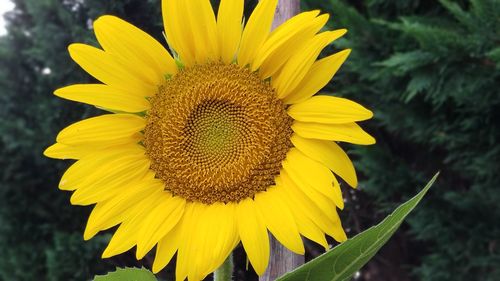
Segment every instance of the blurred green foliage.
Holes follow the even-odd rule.
[[[377,137],[378,145],[362,148],[352,147],[350,151],[362,176],[359,191],[345,193],[350,202],[343,214],[351,235],[378,222],[395,204],[415,193],[414,187],[420,186],[438,170],[442,171],[438,184],[423,204],[410,219],[410,226],[372,262],[378,271],[387,271],[389,277],[378,277],[370,265],[366,270],[374,274],[371,280],[420,280],[431,281],[500,280],[500,188],[500,145],[500,94],[500,2],[495,0],[425,1],[421,0],[381,1],[304,0],[304,6],[332,13],[330,27],[350,29],[345,39],[339,40],[335,47],[354,49],[351,56],[325,91],[355,99],[375,111],[375,119],[362,125]],[[82,235],[89,209],[69,206],[69,193],[57,191],[58,180],[69,163],[43,158],[42,151],[53,142],[58,131],[74,121],[98,114],[96,109],[55,98],[51,92],[58,87],[92,80],[70,60],[65,47],[72,42],[96,43],[91,30],[92,20],[103,14],[117,15],[140,27],[163,42],[159,0],[14,0],[17,9],[7,15],[9,34],[0,38],[0,208],[0,280],[88,280],[95,274],[103,274],[118,265],[134,266],[134,258],[121,257],[102,261],[99,255],[110,235],[101,235],[84,243]],[[248,1],[249,8],[255,1]]]
[[[352,48],[353,52],[344,67],[326,90],[358,101],[375,111],[375,119],[363,125],[377,137],[377,145],[364,148],[353,148],[357,168],[364,176],[360,186],[361,193],[369,194],[355,203],[362,208],[374,203],[371,209],[384,211],[390,202],[395,203],[412,193],[416,181],[423,182],[438,169],[442,171],[438,184],[424,203],[410,219],[410,229],[400,243],[406,248],[400,257],[387,255],[385,263],[407,267],[416,280],[435,281],[500,280],[500,144],[500,0],[428,1],[419,0],[387,1],[306,0],[308,8],[320,8],[332,15],[330,26],[335,28],[346,27],[350,31],[337,47]],[[365,228],[370,223],[371,214],[363,220]],[[384,263],[379,263],[380,271],[384,271]]]

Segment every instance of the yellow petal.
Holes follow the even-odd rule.
[[[341,224],[340,224],[336,226],[333,231],[334,231],[332,236],[336,241],[341,243],[342,242],[346,241],[348,239],[346,234]]]
[[[189,21],[188,28],[189,26],[189,34],[192,38],[194,46],[194,54],[197,63],[205,63],[209,60],[215,60],[219,59],[219,50],[217,38],[217,26],[215,20],[215,15],[209,0],[191,0],[187,1],[179,1],[180,13],[182,17],[186,17],[184,21]],[[181,24],[179,21],[177,24]]]
[[[124,157],[140,159],[145,158],[143,146],[137,145],[127,145],[119,146],[109,150],[97,151],[88,155],[71,165],[62,176],[59,186],[60,190],[73,190],[82,185],[95,173],[106,174],[108,168],[110,168],[110,164],[114,164],[115,161]]]
[[[363,130],[360,126],[355,123],[335,124],[309,123],[305,122],[295,121],[292,128],[298,135],[305,138],[325,140],[349,142],[350,143],[364,145],[370,145],[375,143],[375,139]]]
[[[76,205],[88,205],[103,201],[117,194],[122,191],[124,186],[128,184],[137,183],[141,181],[149,170],[150,162],[144,155],[122,154],[108,161],[99,163],[94,167],[95,171],[87,175],[82,182],[76,183],[71,178],[65,177],[66,183],[69,187],[73,184],[78,188],[71,197],[71,204]]]
[[[290,92],[296,88],[310,70],[314,62],[317,58],[322,49],[335,40],[345,34],[346,30],[344,28],[339,30],[323,32],[317,35],[307,42],[304,47],[299,50],[290,58],[276,78],[271,80],[273,86],[277,91],[279,98],[285,98]]]
[[[162,0],[162,10],[165,33],[169,46],[171,46],[179,56],[183,64],[187,66],[193,65],[195,61],[195,50],[196,46],[191,32],[190,22],[186,14],[187,11],[185,5],[187,1],[171,0]]]
[[[323,194],[314,189],[299,185],[300,181],[295,182],[296,179],[291,178],[286,171],[282,171],[280,177],[283,183],[284,189],[290,196],[295,198],[295,202],[297,203],[296,207],[306,215],[325,233],[339,241],[343,238],[339,230],[339,226],[342,230],[339,216],[334,203]]]
[[[303,210],[303,213],[307,215],[311,219],[327,234],[329,228],[336,223],[336,208],[332,200],[330,200],[323,194],[312,188],[299,184],[303,183],[295,177],[293,179],[286,170],[282,170],[279,179],[280,183],[284,188],[283,190],[288,193],[289,196],[295,198],[295,202],[301,203],[296,207]]]
[[[270,187],[264,192],[257,193],[254,200],[255,204],[260,211],[269,230],[278,241],[290,250],[298,254],[304,254],[304,246],[302,241],[296,224],[291,213],[279,192],[277,192],[276,187]]]
[[[139,182],[130,184],[122,188],[122,191],[107,200],[102,202],[98,202],[90,214],[84,234],[84,239],[89,240],[100,231],[108,229],[126,220],[137,212],[139,203],[146,198],[153,195],[155,196],[159,196],[159,192],[163,192],[164,184],[159,180],[154,179],[154,172],[150,175],[145,177]]]
[[[157,91],[158,85],[144,80],[137,76],[136,68],[131,69],[131,68],[124,64],[124,60],[115,55],[103,51],[91,46],[83,44],[71,44],[68,48],[71,58],[87,72],[100,81],[114,88],[119,89],[130,94],[134,94],[145,97],[154,95]]]
[[[186,200],[177,196],[173,197],[164,191],[163,199],[161,203],[152,210],[150,214],[146,217],[143,225],[138,234],[137,248],[136,255],[137,259],[142,259],[154,246],[163,237],[177,225],[184,211]]]
[[[43,154],[48,157],[58,159],[79,159],[83,157],[89,153],[89,149],[86,147],[78,146],[74,146],[57,143],[56,143],[46,149]]]
[[[186,204],[185,211],[183,217],[179,223],[178,227],[180,227],[180,234],[181,238],[179,242],[177,255],[176,268],[176,281],[183,281],[188,277],[189,267],[193,265],[194,256],[190,255],[196,254],[189,248],[195,244],[190,243],[190,238],[193,232],[193,225],[198,222],[197,218],[198,218],[198,208],[194,208],[197,203],[189,202],[191,203]],[[206,205],[201,204],[197,204],[201,207]]]
[[[144,219],[157,204],[161,202],[162,198],[161,196],[151,196],[136,204],[141,207],[135,212],[135,216],[130,217],[130,218],[122,223],[118,228],[111,239],[107,247],[102,254],[102,258],[108,258],[120,254],[129,250],[136,244],[138,232],[142,225],[144,221]]]
[[[190,262],[197,268],[196,273],[192,272],[190,276],[195,276],[199,274],[203,278],[207,275],[215,270],[226,260],[230,253],[239,241],[235,219],[235,203],[229,203],[225,204],[221,203],[215,203],[205,207],[197,218],[197,223],[192,231],[190,238],[192,243],[196,246],[197,250],[194,259]]]
[[[94,22],[94,29],[98,40],[103,49],[108,52],[123,56],[133,67],[141,70],[152,69],[156,75],[152,77],[157,81],[157,84],[161,84],[166,74],[174,75],[177,71],[177,66],[175,61],[161,44],[148,34],[131,24],[114,16],[105,15],[99,18]]]
[[[258,275],[262,275],[265,271],[269,261],[270,249],[268,234],[264,220],[259,212],[255,203],[252,199],[248,198],[239,202],[236,209],[236,220],[238,224],[238,231],[244,248],[253,267]]]
[[[207,247],[205,249],[214,261],[212,268],[203,274],[207,274],[219,267],[228,257],[231,252],[240,241],[238,233],[235,214],[236,210],[236,203],[228,203],[224,204],[220,203],[215,203],[211,205],[206,214],[206,220],[209,224],[204,226],[210,229],[205,232],[210,235],[208,242],[208,246],[213,241],[211,248]]]
[[[134,95],[103,84],[80,84],[68,86],[57,90],[53,93],[59,97],[70,100],[84,103],[103,108],[126,112],[141,112],[150,108],[150,103],[144,96]]]
[[[326,251],[329,247],[325,237],[324,233],[321,229],[307,214],[312,212],[309,210],[303,210],[306,208],[302,202],[304,197],[293,196],[290,191],[289,192],[290,187],[284,185],[280,177],[276,178],[276,188],[279,193],[281,198],[285,198],[287,200],[284,200],[292,214],[297,225],[297,227],[300,233],[307,238],[323,246]],[[325,217],[322,213],[320,217]]]
[[[342,192],[338,180],[334,177],[333,183],[333,187],[334,193],[333,200],[338,208],[342,210],[343,210],[344,206],[344,202]]]
[[[83,120],[73,124],[67,127],[60,132],[56,138],[57,142],[69,145],[75,145],[97,143],[106,143],[110,145],[117,143],[123,143],[123,139],[128,139],[132,140],[133,135],[145,128],[145,119],[136,115],[128,114],[107,114]]]
[[[357,187],[357,176],[354,167],[347,154],[335,142],[322,140],[309,139],[303,138],[295,134],[291,138],[293,145],[307,156],[321,163],[338,175],[353,187]]]
[[[102,150],[111,150],[117,147],[127,144],[137,144],[142,140],[143,136],[141,133],[135,133],[132,137],[123,139],[119,142],[110,144],[108,143],[98,143],[75,145],[69,145],[57,143],[49,147],[44,151],[44,155],[51,158],[62,159],[80,159],[88,155],[92,154],[97,153]]]
[[[333,199],[334,193],[332,186],[334,180],[334,176],[328,168],[318,162],[315,161],[308,157],[297,149],[293,147],[287,154],[286,158],[283,162],[283,167],[288,174],[292,177],[297,184],[301,186],[312,188],[323,194],[328,198]]]
[[[330,124],[337,124],[361,121],[369,119],[373,116],[372,112],[360,105],[347,99],[323,95],[319,95],[310,98],[302,102],[290,106],[287,113],[296,120],[304,122],[312,122]]]
[[[347,49],[334,54],[319,60],[314,63],[309,71],[298,86],[286,96],[285,96],[283,101],[288,104],[298,103],[306,100],[311,97],[319,91],[325,86],[326,86],[347,58],[351,50]]]
[[[254,62],[252,64],[252,72],[260,68],[259,72],[260,76],[264,79],[272,75],[277,72],[300,47],[299,46],[312,38],[324,25],[327,21],[329,15],[325,14],[317,18],[319,11],[315,11],[305,12],[297,15],[288,20],[273,31],[258,52]]]
[[[170,261],[177,250],[181,239],[180,230],[180,226],[178,223],[174,228],[163,237],[158,243],[156,250],[156,254],[152,268],[153,273],[157,273],[163,269]]]
[[[183,238],[179,246],[177,258],[176,277],[177,280],[184,280],[184,276],[187,276],[189,280],[202,280],[204,277],[203,272],[209,265],[213,261],[207,260],[204,261],[199,258],[200,253],[205,251],[203,241],[203,239],[197,239],[199,234],[197,231],[201,224],[206,223],[201,219],[205,213],[208,206],[204,204],[194,202],[187,205],[185,215],[183,218],[182,227],[182,236]]]
[[[217,18],[217,26],[219,50],[223,61],[228,64],[234,60],[240,43],[242,31],[242,20],[244,1],[242,0],[221,0],[220,3]]]
[[[254,59],[257,53],[257,52],[268,37],[270,32],[278,0],[263,0],[258,3],[251,15],[244,29],[242,36],[240,48],[238,55],[238,65],[244,66],[251,63]]]

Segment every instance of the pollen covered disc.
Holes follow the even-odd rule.
[[[147,154],[152,162],[151,169],[156,172],[156,176],[165,182],[165,189],[188,200],[210,204],[217,202],[237,202],[269,187],[274,184],[274,178],[279,174],[281,163],[292,145],[290,140],[292,119],[287,115],[285,106],[268,83],[260,79],[258,75],[235,64],[210,63],[202,65],[197,65],[182,70],[166,82],[155,96],[151,98],[151,109],[148,113],[144,142]]]

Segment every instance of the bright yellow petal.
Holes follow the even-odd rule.
[[[334,176],[333,185],[334,195],[333,200],[336,205],[339,209],[343,210],[344,206],[344,202],[342,192],[338,181]]]
[[[271,80],[273,87],[277,90],[278,98],[284,98],[293,90],[297,87],[310,70],[322,49],[324,48],[333,41],[345,34],[346,30],[344,29],[324,32],[317,35],[307,42],[304,47],[299,50],[290,58],[276,78],[275,77]]]
[[[320,11],[318,9],[313,11],[303,12],[299,14],[294,16],[286,21],[271,32],[269,36],[262,45],[259,49],[255,58],[255,59],[252,63],[251,71],[256,71],[268,57],[273,55],[279,53],[280,50],[287,51],[283,47],[287,42],[293,38],[312,23]],[[314,35],[315,33],[311,34]]]
[[[334,54],[319,60],[314,63],[309,71],[298,86],[286,96],[284,97],[283,101],[288,104],[298,103],[306,100],[311,97],[319,91],[325,86],[326,86],[347,58],[351,50],[347,49]]]
[[[160,180],[154,179],[154,174],[150,173],[139,182],[123,186],[122,190],[114,196],[105,201],[97,203],[90,215],[84,233],[84,239],[89,240],[100,231],[108,229],[126,220],[137,212],[141,201],[150,196],[159,196],[159,192],[163,192],[164,185]]]
[[[69,167],[63,175],[60,182],[59,187],[62,190],[73,190],[85,184],[86,180],[93,179],[92,175],[96,173],[101,176],[107,173],[107,169],[118,159],[125,158],[130,158],[140,160],[145,158],[145,152],[142,146],[136,144],[134,145],[124,145],[109,150],[101,151],[97,151],[79,160]]]
[[[123,139],[131,139],[138,132],[144,129],[146,123],[145,119],[136,115],[128,114],[107,114],[83,120],[73,124],[67,127],[60,132],[56,138],[57,142],[69,145],[75,145],[97,143],[105,143],[111,145],[117,143],[123,143]]]
[[[314,189],[323,194],[328,198],[333,199],[334,195],[333,185],[334,177],[328,168],[318,162],[315,161],[308,157],[297,149],[293,147],[287,154],[286,158],[283,162],[283,167],[285,170],[294,180],[298,185]]]
[[[140,182],[149,170],[150,165],[150,161],[143,155],[125,154],[121,154],[108,161],[99,163],[93,167],[95,171],[87,175],[82,182],[76,183],[72,178],[68,178],[65,172],[65,178],[67,186],[74,184],[77,188],[70,200],[72,205],[88,205],[103,201],[121,192],[126,185]]]
[[[192,266],[194,258],[188,255],[192,254],[189,250],[189,246],[193,245],[189,241],[192,234],[192,229],[193,225],[189,223],[196,223],[196,217],[194,205],[197,203],[187,203],[184,211],[184,215],[178,225],[181,238],[179,242],[177,253],[177,264],[175,268],[175,281],[183,281],[187,278],[189,270],[189,266]]]
[[[257,52],[268,37],[270,33],[275,11],[278,1],[279,0],[263,0],[258,3],[251,15],[244,29],[242,36],[239,53],[238,54],[238,65],[244,66],[251,63],[254,59],[257,53]]]
[[[228,64],[234,60],[240,43],[242,31],[242,20],[244,4],[244,0],[221,0],[220,3],[217,18],[217,26],[219,50],[223,61]]]
[[[164,191],[162,202],[152,210],[150,214],[145,218],[144,223],[138,234],[137,248],[136,255],[137,259],[142,259],[154,246],[163,237],[177,225],[184,211],[186,200],[183,198],[177,196],[173,197],[168,193]]]
[[[209,270],[203,273],[207,274],[219,267],[227,258],[232,251],[240,241],[236,221],[236,203],[228,203],[224,204],[220,203],[214,203],[208,208],[205,219],[205,221],[209,224],[205,225],[208,240],[206,251],[209,251],[205,255],[210,255],[214,262]],[[211,244],[212,247],[207,247]]]
[[[306,138],[325,140],[349,142],[350,143],[364,145],[370,145],[375,143],[375,139],[363,130],[360,126],[355,123],[337,124],[310,123],[306,122],[295,121],[291,128],[300,136]]]
[[[111,150],[126,144],[137,144],[142,140],[143,136],[141,133],[135,133],[132,137],[123,139],[119,142],[110,144],[108,143],[98,143],[75,145],[69,145],[65,144],[57,143],[49,147],[44,151],[44,155],[51,158],[62,159],[80,159],[89,155],[97,152],[101,150]]]
[[[91,46],[83,44],[71,44],[68,48],[71,58],[87,72],[100,81],[114,88],[119,89],[125,92],[146,97],[154,95],[157,91],[158,85],[142,79],[143,77],[137,76],[137,68],[133,68],[127,67],[125,60],[116,55],[110,54]]]
[[[254,200],[255,204],[260,211],[269,230],[278,241],[290,250],[299,254],[304,254],[304,246],[299,233],[298,229],[291,212],[278,191],[277,192],[276,187],[270,187],[264,192],[257,193]]]
[[[322,140],[309,139],[303,138],[295,134],[291,138],[293,145],[307,156],[321,163],[338,175],[353,187],[357,187],[357,176],[354,167],[347,154],[335,142]]]
[[[97,107],[118,111],[129,112],[141,112],[150,108],[150,102],[143,96],[128,93],[103,84],[79,84],[77,85],[73,85],[58,89],[53,93],[57,96],[66,99],[93,105]]]
[[[179,56],[183,64],[187,66],[193,65],[195,61],[195,48],[197,47],[194,43],[189,20],[187,17],[186,12],[185,1],[173,0],[162,0],[162,10],[165,33],[169,46],[171,46]]]
[[[305,12],[295,16],[281,25],[273,31],[258,52],[251,69],[255,71],[260,68],[259,75],[264,79],[269,77],[278,71],[299,48],[300,50],[300,45],[311,39],[324,25],[328,19],[328,15],[324,14],[317,18],[319,11],[315,11]]]
[[[293,179],[290,177],[286,171],[282,171],[280,176],[282,180],[284,188],[283,190],[287,192],[289,196],[294,197],[297,204],[296,207],[309,217],[322,231],[338,241],[344,241],[345,233],[342,235],[343,231],[339,217],[334,203],[323,194],[316,190],[303,185],[298,185],[302,183],[297,178]]]
[[[287,200],[284,200],[292,214],[297,225],[297,227],[300,233],[307,238],[323,246],[326,251],[329,247],[325,237],[324,233],[321,229],[307,214],[312,212],[309,210],[304,210],[304,197],[293,196],[291,193],[294,191],[289,191],[290,187],[283,184],[281,178],[276,178],[276,184],[277,184],[276,188],[279,193],[281,198],[285,198]],[[320,217],[322,218],[325,216],[321,213]]]
[[[176,280],[184,280],[186,276],[190,280],[202,280],[203,278],[202,273],[205,265],[212,261],[205,261],[205,264],[200,264],[198,259],[199,253],[202,250],[201,242],[196,239],[198,233],[196,233],[198,226],[204,222],[200,219],[206,211],[207,205],[195,202],[186,204],[185,214],[182,220],[182,240],[179,246],[177,257],[176,276]]]
[[[157,273],[163,269],[170,261],[177,250],[181,239],[180,230],[181,229],[180,224],[177,224],[172,230],[159,241],[156,250],[156,254],[152,268],[153,273]]]
[[[43,154],[48,157],[58,159],[79,159],[83,157],[89,153],[89,149],[87,147],[66,145],[64,144],[56,143],[46,149]]]
[[[195,46],[194,51],[196,62],[202,64],[210,60],[219,60],[219,51],[217,33],[217,29],[215,17],[211,4],[209,0],[191,0],[187,1],[183,1],[184,9],[179,12],[190,21],[190,31],[194,41]]]
[[[111,53],[117,54],[125,58],[142,71],[146,68],[151,68],[157,74],[156,78],[159,84],[163,81],[166,74],[176,75],[178,69],[174,59],[170,55],[164,47],[156,40],[148,34],[131,24],[117,17],[107,15],[99,18],[94,22],[94,29],[98,40],[103,49]]]
[[[280,183],[284,188],[283,190],[288,193],[289,196],[295,198],[295,202],[298,202],[297,208],[301,209],[307,216],[311,219],[326,233],[328,233],[328,229],[336,223],[337,223],[335,214],[337,213],[335,205],[332,200],[328,199],[325,195],[312,188],[309,188],[304,185],[299,185],[303,182],[295,177],[293,179],[286,170],[282,170],[279,178]]]
[[[191,271],[188,275],[188,277],[201,275],[202,279],[207,275],[215,270],[226,260],[230,253],[237,244],[239,242],[235,217],[235,203],[229,203],[225,204],[221,203],[215,203],[202,208],[200,215],[196,217],[197,222],[192,230],[192,234],[190,237],[191,242],[197,250],[193,255],[195,260],[191,260],[192,266],[197,267],[196,271]],[[199,280],[194,278],[192,280]]]
[[[262,275],[265,271],[269,261],[270,251],[269,239],[267,229],[264,220],[259,212],[255,203],[252,199],[248,198],[239,202],[236,209],[236,220],[238,224],[238,231],[244,248],[253,267],[258,275]]]
[[[145,217],[146,217],[157,204],[161,202],[162,196],[151,196],[136,204],[141,207],[135,212],[135,216],[130,217],[130,218],[122,223],[118,228],[111,239],[107,247],[102,254],[102,258],[108,258],[120,254],[129,250],[136,244],[138,231],[141,227]]]
[[[287,111],[290,116],[299,121],[306,122],[312,122],[330,124],[337,124],[353,122],[366,120],[373,117],[373,113],[359,104],[347,99],[323,95],[315,96],[304,101],[290,106]]]

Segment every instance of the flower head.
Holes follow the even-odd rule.
[[[59,189],[73,191],[71,203],[77,205],[94,205],[83,238],[90,239],[100,231],[119,225],[103,255],[108,257],[122,253],[136,246],[137,258],[141,258],[157,245],[153,271],[160,271],[177,252],[177,280],[200,280],[219,266],[240,241],[257,273],[264,273],[269,257],[268,231],[287,248],[299,254],[305,253],[301,235],[328,248],[325,233],[340,242],[346,239],[337,211],[344,206],[337,175],[354,188],[358,182],[352,163],[336,141],[370,145],[375,141],[354,122],[372,118],[372,113],[357,103],[341,98],[316,94],[330,80],[350,53],[348,49],[318,60],[321,50],[344,34],[345,30],[319,32],[329,18],[314,11],[299,14],[270,32],[277,0],[260,1],[246,24],[242,27],[243,0],[222,0],[216,19],[209,0],[163,0],[162,5],[166,37],[174,57],[157,41],[131,24],[112,16],[104,16],[95,21],[94,27],[101,49],[81,44],[72,44],[68,49],[75,62],[102,83],[73,85],[59,89],[54,93],[59,97],[94,105],[116,113],[90,118],[71,125],[60,132],[56,143],[45,151],[45,155],[55,158],[78,160],[63,174]]]

